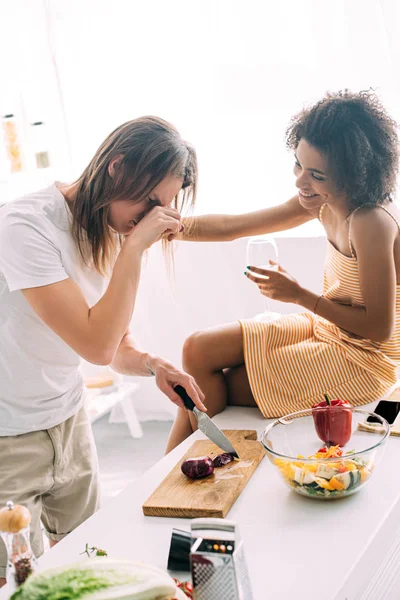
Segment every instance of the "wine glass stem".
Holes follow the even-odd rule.
[[[268,298],[264,297],[264,312],[271,312],[270,301]]]

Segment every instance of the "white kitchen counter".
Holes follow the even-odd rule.
[[[265,457],[227,517],[238,522],[244,541],[255,600],[379,600],[385,598],[400,568],[400,438],[389,438],[383,459],[369,485],[358,493],[345,499],[327,502],[301,497],[285,487],[271,463]],[[145,517],[142,512],[142,504],[195,440],[203,435],[197,432],[113,499],[101,510],[40,559],[40,569],[57,566],[84,559],[80,554],[87,544],[106,549],[110,557],[140,560],[165,568],[168,556],[172,527],[190,530],[189,520]],[[263,430],[266,423],[257,409],[231,408],[215,418],[220,427]],[[0,592],[0,600],[9,598],[4,587]]]

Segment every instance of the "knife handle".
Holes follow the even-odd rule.
[[[185,406],[187,409],[192,411],[195,407],[195,405],[191,398],[189,396],[186,391],[182,386],[178,385],[174,388],[174,389],[183,401]]]

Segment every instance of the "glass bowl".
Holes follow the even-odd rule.
[[[350,412],[348,426],[348,434],[350,438],[344,446],[337,446],[321,441],[318,436],[315,421],[328,418],[332,421],[343,418],[343,408],[328,407],[304,410],[289,414],[272,422],[265,430],[261,440],[270,460],[276,467],[284,483],[297,493],[311,498],[324,499],[334,499],[349,496],[363,488],[370,480],[382,456],[385,444],[390,432],[390,427],[387,421],[378,415],[357,408],[345,407]],[[365,424],[366,418],[372,415],[377,423]],[[325,451],[317,452],[324,447]]]

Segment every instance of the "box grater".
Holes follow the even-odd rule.
[[[243,542],[239,536],[237,528],[234,522],[216,518],[200,518],[193,520],[191,524],[192,540],[190,555],[191,569],[195,600],[218,600],[222,598],[226,600],[253,600],[251,588],[243,547]]]

